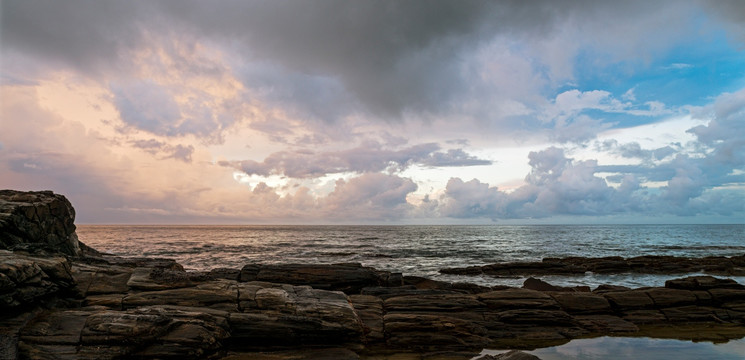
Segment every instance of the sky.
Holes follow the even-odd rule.
[[[745,223],[745,1],[708,1],[438,1],[306,0],[302,1],[96,0],[1,0],[0,5],[0,188],[53,191],[66,195],[76,208],[78,224],[410,224]]]

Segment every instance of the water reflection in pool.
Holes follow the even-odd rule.
[[[698,360],[702,359],[721,360],[745,360],[745,339],[734,340],[726,343],[716,344],[708,342],[696,342],[677,340],[644,338],[604,337],[598,338],[573,340],[566,344],[554,347],[544,348],[526,352],[537,356],[542,360],[631,360],[643,359],[648,360]],[[501,350],[483,350],[482,355],[487,354],[496,355],[507,351]]]

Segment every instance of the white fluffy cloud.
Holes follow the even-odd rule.
[[[725,179],[707,175],[706,171],[717,158],[693,158],[683,155],[679,155],[670,160],[657,165],[624,166],[616,167],[599,166],[595,160],[575,161],[567,157],[562,149],[553,147],[531,153],[529,157],[532,170],[526,177],[526,184],[511,192],[503,192],[475,179],[465,183],[459,178],[451,179],[442,200],[441,212],[444,216],[459,217],[479,217],[497,219],[524,218],[538,218],[565,215],[599,216],[634,213],[652,216],[675,215],[692,216],[697,215],[742,213],[745,209],[745,195],[741,191],[728,189],[724,186],[734,182],[742,183],[741,174]],[[601,171],[618,173],[616,186],[610,186],[605,178],[598,175]],[[659,188],[651,188],[641,184],[640,178],[646,181],[664,181],[665,185]]]

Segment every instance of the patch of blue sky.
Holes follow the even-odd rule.
[[[672,48],[663,55],[653,59],[628,60],[610,63],[604,66],[598,66],[598,58],[604,56],[588,50],[582,51],[576,59],[576,72],[575,76],[576,88],[583,91],[594,90],[606,90],[620,98],[627,91],[633,88],[636,99],[641,102],[652,101],[660,101],[670,106],[695,105],[702,105],[709,102],[713,97],[722,93],[735,91],[745,86],[745,50],[731,43],[722,35],[698,41],[692,41]]]
[[[704,41],[692,41],[672,48],[662,56],[649,60],[629,60],[609,63],[602,66],[598,66],[603,55],[586,49],[577,56],[575,82],[556,90],[557,94],[570,89],[577,89],[581,91],[602,90],[610,92],[614,98],[620,101],[634,103],[633,109],[648,110],[647,102],[662,102],[667,109],[675,110],[688,105],[699,106],[710,103],[716,96],[726,92],[733,92],[745,87],[745,49],[734,46],[723,35],[711,36]],[[583,113],[608,123],[614,123],[614,127],[636,126],[657,121],[671,115],[665,114],[649,116],[588,110]],[[633,97],[624,96],[630,89]]]

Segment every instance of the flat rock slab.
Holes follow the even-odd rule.
[[[623,310],[638,309],[648,309],[653,308],[655,304],[651,297],[645,291],[639,290],[631,290],[629,291],[619,291],[603,293],[603,295],[615,309]]]
[[[609,313],[612,311],[610,303],[604,296],[590,293],[577,293],[560,292],[556,293],[551,293],[552,298],[557,301],[560,307],[569,313],[578,314],[588,314]]]
[[[53,311],[47,312],[38,317],[24,328],[20,333],[22,341],[31,343],[55,345],[74,345],[80,343],[80,336],[91,313],[90,311],[68,310],[64,311]]]
[[[545,258],[539,262],[515,262],[488,264],[489,265],[441,269],[440,272],[446,274],[469,275],[478,275],[482,274],[499,276],[512,275],[579,275],[589,272],[609,274],[616,273],[677,274],[704,272],[721,275],[745,275],[745,255],[728,257],[714,256],[699,258],[691,258],[668,256],[642,256],[629,258],[615,257],[588,258],[580,257],[554,258]]]
[[[385,330],[388,346],[395,348],[411,348],[420,350],[449,349],[456,348],[475,349],[485,347],[490,341],[488,337],[488,330],[484,327],[469,321],[445,315],[405,314],[395,314],[384,315]]]
[[[210,311],[194,308],[166,306],[167,307],[145,307],[128,311],[111,311],[93,307],[79,310],[61,310],[44,313],[21,330],[18,350],[21,358],[53,358],[88,359],[133,357],[138,358],[172,358],[176,357],[197,358],[214,354],[224,348],[223,342],[230,336],[226,312]]]
[[[404,312],[419,311],[440,312],[473,311],[484,311],[488,308],[484,302],[480,301],[473,295],[461,294],[439,294],[435,295],[401,296],[389,298],[384,301],[384,307],[387,312]]]
[[[361,357],[352,350],[344,348],[320,348],[318,349],[302,349],[287,351],[263,352],[239,353],[231,353],[221,359],[223,360],[324,360],[328,359],[343,360],[357,360]]]
[[[134,308],[142,306],[161,305],[170,305],[200,307],[219,309],[229,311],[238,311],[238,290],[236,282],[225,280],[206,282],[193,287],[170,289],[158,291],[150,291],[131,294],[123,298],[122,305],[125,309]]]
[[[477,298],[491,309],[559,309],[559,304],[551,296],[539,291],[524,289],[514,289],[508,289],[478,294]]]
[[[129,288],[143,290],[149,290],[153,291],[189,287],[194,285],[194,283],[183,270],[177,270],[154,267],[137,267],[132,273],[126,284]]]
[[[338,264],[328,265],[306,264],[253,264],[242,267],[238,279],[243,282],[259,281],[297,285],[307,285],[318,289],[343,291],[348,294],[355,294],[360,292],[362,288],[378,286],[399,286],[404,284],[400,274],[392,274],[388,272],[378,271],[372,268],[364,267],[359,264]]]

